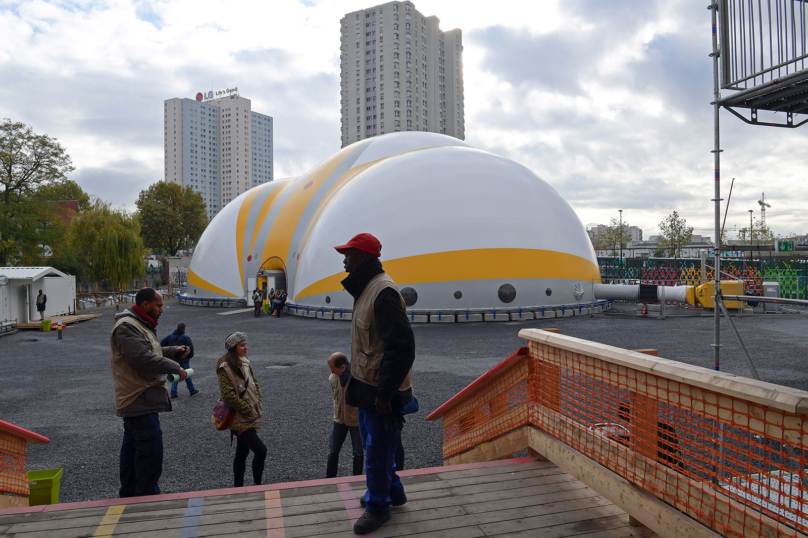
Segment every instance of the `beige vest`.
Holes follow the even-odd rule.
[[[352,377],[373,386],[378,386],[379,373],[384,353],[384,344],[379,335],[376,325],[374,304],[379,293],[386,288],[392,288],[398,293],[402,306],[406,308],[405,302],[393,280],[383,273],[371,279],[354,305],[352,317],[351,373]],[[411,368],[398,390],[407,390],[412,388],[411,378],[412,374]]]
[[[114,325],[110,334],[111,354],[111,367],[114,389],[116,409],[123,409],[133,403],[136,398],[148,388],[161,385],[167,390],[165,376],[161,374],[141,374],[134,370],[125,360],[115,344],[113,336],[115,330],[125,323],[131,326],[148,341],[154,354],[163,356],[161,345],[153,333],[133,318],[127,316],[119,319]]]
[[[255,380],[251,378],[250,363],[246,357],[240,357],[242,371],[245,377],[243,379],[235,374],[226,361],[218,367],[225,370],[229,376],[235,388],[237,397],[245,390],[246,379],[250,379],[247,390],[242,399],[252,406],[253,412],[248,416],[243,416],[237,411],[229,429],[234,430],[237,425],[261,422],[262,414],[262,404],[258,396],[255,384]]]
[[[332,373],[329,377],[329,382],[333,391],[334,417],[334,421],[340,424],[343,424],[350,427],[354,427],[358,426],[358,413],[356,407],[347,405],[345,401],[345,390],[347,386],[343,387],[340,382],[339,376]]]

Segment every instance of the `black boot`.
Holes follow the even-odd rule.
[[[375,514],[366,511],[356,522],[354,525],[354,530],[355,534],[367,534],[372,532],[381,527],[381,525],[388,521],[391,517],[389,512],[382,514]]]

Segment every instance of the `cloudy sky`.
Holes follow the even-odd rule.
[[[703,0],[500,0],[489,3],[454,0],[416,0],[415,7],[425,15],[438,15],[443,29],[463,29],[467,142],[526,165],[561,192],[585,224],[605,222],[622,208],[624,219],[651,236],[664,216],[677,209],[695,227],[712,226],[712,74],[709,12]],[[263,0],[76,1],[0,0],[0,116],[30,124],[36,131],[59,138],[77,166],[72,179],[106,200],[131,207],[139,191],[162,177],[162,102],[170,97],[194,97],[198,91],[237,86],[255,110],[275,117],[275,177],[300,175],[339,148],[339,20],[345,13],[376,4],[354,0]],[[808,159],[808,126],[793,130],[749,126],[722,111],[722,178],[736,178],[727,226],[744,226],[762,191],[772,205],[766,219],[777,234],[808,233],[806,170]]]

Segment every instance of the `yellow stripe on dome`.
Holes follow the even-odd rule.
[[[310,222],[300,246],[300,252],[304,252],[309,237],[315,226],[324,212],[338,196],[357,180],[360,174],[370,167],[385,160],[402,156],[407,154],[425,150],[446,147],[456,147],[454,146],[431,146],[410,150],[397,154],[391,155],[372,161],[363,164],[349,170],[335,182],[326,194]]]
[[[371,166],[383,159],[369,162],[354,168],[348,169],[331,187],[324,197],[309,224],[300,247],[300,251],[303,252],[311,231],[312,232],[322,213],[331,203],[343,189],[341,189],[351,183],[356,176]]]
[[[562,252],[533,249],[495,248],[452,251],[419,255],[383,261],[385,271],[395,282],[403,284],[411,284],[469,280],[539,278],[593,281],[600,284],[600,272],[598,266],[585,258]],[[347,275],[341,272],[322,279],[310,285],[296,295],[295,300],[319,294],[336,292],[343,289],[341,282]]]
[[[301,217],[311,199],[319,188],[346,156],[356,149],[350,146],[341,150],[327,159],[319,165],[311,172],[295,181],[296,187],[284,203],[272,224],[263,251],[263,257],[278,256],[288,265],[288,251]]]
[[[298,178],[293,178],[273,190],[264,201],[257,217],[255,226],[253,232],[250,247],[250,252],[253,252],[254,245],[260,229],[264,223],[265,218],[272,209],[279,198],[289,187],[293,185]]]
[[[189,269],[187,278],[187,282],[193,286],[202,289],[212,292],[233,297],[239,297],[237,295],[218,287],[208,282],[193,272],[193,270]]]
[[[246,224],[252,204],[259,193],[261,189],[256,188],[248,191],[241,204],[237,218],[236,235],[236,242],[237,258],[240,276],[240,282],[244,282],[243,268],[244,260],[243,248],[244,244],[244,236],[246,232]]]

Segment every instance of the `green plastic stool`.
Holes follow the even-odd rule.
[[[50,331],[51,329],[52,320],[46,319],[41,321],[42,325],[42,330],[45,331]]]
[[[60,483],[63,472],[63,468],[34,471],[29,471],[27,475],[29,482],[30,493],[29,498],[29,506],[58,504],[59,500],[60,487]]]

